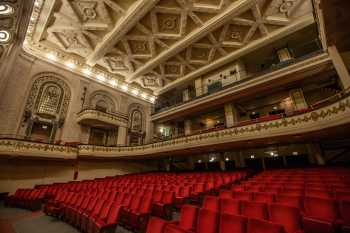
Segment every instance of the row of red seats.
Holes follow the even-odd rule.
[[[21,208],[24,208],[32,210],[37,210],[41,209],[41,204],[44,199],[45,198],[47,193],[47,189],[45,188],[41,188],[39,189],[20,189],[16,190],[15,194],[6,198],[5,203],[6,206],[13,206]]]
[[[234,233],[284,233],[282,225],[272,223],[268,221],[244,217],[239,215],[223,214],[207,209],[199,209],[194,206],[186,205],[182,208],[180,220],[177,222],[169,222],[156,217],[151,218],[148,224],[146,233]]]
[[[273,203],[272,200],[260,199],[257,201],[240,200],[228,198],[220,198],[212,196],[206,196],[203,203],[202,208],[203,208],[222,213],[236,215],[242,215],[246,217],[272,221],[272,222],[281,224],[284,226],[287,233],[293,233],[301,231],[303,228],[307,228],[307,232],[334,232],[338,229],[350,229],[350,200],[343,200],[338,203],[334,200],[311,197],[305,197],[303,200],[303,209],[296,207],[293,199],[278,203]],[[294,198],[296,196],[289,196],[290,198]],[[303,218],[303,224],[301,221]]]

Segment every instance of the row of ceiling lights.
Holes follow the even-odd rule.
[[[266,152],[272,157],[276,157],[280,156],[276,153],[271,151],[272,152]],[[214,162],[216,159],[216,157],[210,157],[209,162]],[[296,156],[300,154],[296,151],[295,151],[291,154]],[[250,155],[250,158],[253,159],[255,158],[255,155]],[[227,157],[226,156],[225,161],[229,161],[230,159],[231,158]],[[202,163],[202,160],[200,159],[196,162],[201,163]]]
[[[64,65],[71,70],[80,71],[80,73],[89,78],[95,78],[95,80],[99,82],[107,85],[113,88],[117,88],[122,91],[137,97],[140,97],[145,100],[154,103],[156,99],[156,97],[147,93],[143,92],[136,88],[132,88],[126,83],[120,83],[116,80],[114,78],[110,77],[102,71],[93,68],[87,65],[83,65],[83,67],[78,67],[77,63],[72,60],[68,60],[64,61],[58,57],[54,52],[50,52],[46,54],[46,58],[53,62],[59,62]],[[32,24],[37,20],[38,14],[37,15],[33,9],[33,13],[31,18]],[[40,7],[42,4],[42,0],[36,0],[34,4],[36,7]],[[28,33],[32,33],[32,28],[28,28]],[[29,43],[26,40],[25,43]]]

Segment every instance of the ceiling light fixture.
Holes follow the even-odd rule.
[[[71,69],[77,68],[76,67],[76,63],[75,65],[72,61],[68,61],[66,64],[67,67]]]
[[[114,87],[118,84],[116,82],[113,78],[112,81],[111,79],[109,83]]]
[[[91,69],[89,68],[84,68],[82,71],[84,74],[90,76],[92,73]]]
[[[124,85],[121,86],[122,90],[127,91],[128,90],[128,86],[124,84]]]
[[[46,57],[50,60],[54,61],[57,60],[57,56],[53,53],[48,53]]]
[[[104,82],[106,79],[104,75],[102,74],[98,74],[96,77],[99,81]]]

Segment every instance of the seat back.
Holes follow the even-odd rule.
[[[162,203],[166,204],[170,204],[173,203],[174,199],[174,192],[170,191],[164,191],[162,197]]]
[[[228,198],[232,198],[232,192],[228,190],[221,190],[219,196],[221,199],[225,198],[230,199]]]
[[[249,219],[247,225],[247,233],[284,233],[282,225],[272,223],[264,220],[254,219]]]
[[[236,200],[231,198],[232,199],[220,199],[220,212],[223,213],[237,215],[239,215],[241,211],[241,202],[240,200]]]
[[[241,207],[242,207],[241,212],[242,215],[250,218],[263,219],[267,220],[268,214],[267,207],[266,203],[262,203],[249,201],[243,201]]]
[[[141,196],[137,195],[135,195],[132,200],[130,205],[130,209],[133,210],[138,210],[140,206],[142,198]]]
[[[196,229],[196,226],[198,214],[198,207],[191,205],[183,205],[181,209],[181,213],[179,223],[179,227],[180,227],[185,230],[192,230]]]
[[[302,196],[289,195],[283,194],[279,194],[274,198],[276,198],[275,201],[276,203],[290,206],[295,207],[301,209],[303,208]]]
[[[240,191],[236,191],[234,192],[233,193],[233,198],[235,199],[248,201],[252,200],[252,194],[250,192]]]
[[[273,203],[275,201],[275,197],[274,194],[270,193],[260,192],[255,192],[257,193],[253,193],[253,200],[256,202],[269,203]]]
[[[223,213],[220,217],[219,228],[219,233],[233,233],[231,232],[238,233],[246,233],[247,222],[247,218],[242,216],[236,215],[227,214]]]
[[[150,196],[146,196],[144,197],[143,197],[140,207],[139,212],[143,214],[145,213],[149,213],[151,211],[152,205],[152,197]]]
[[[163,192],[159,190],[156,190],[153,194],[153,202],[161,202],[162,198],[162,196]]]
[[[345,225],[350,226],[350,201],[348,200],[344,200],[340,202],[339,212],[340,212],[341,217],[345,224]]]
[[[286,232],[287,233],[292,233],[299,232],[302,228],[302,217],[299,209],[298,209],[294,207],[276,204],[271,204],[269,207],[269,219],[271,222],[283,225]]]
[[[151,217],[148,223],[146,233],[163,233],[164,229],[166,225],[166,221],[160,218],[155,217]]]
[[[215,233],[217,232],[218,220],[218,216],[217,212],[210,210],[204,209],[200,209],[198,214],[198,218],[196,230],[197,233]]]
[[[304,206],[305,216],[310,217],[326,221],[330,221],[331,222],[336,220],[338,216],[337,212],[337,205],[335,201],[331,199],[327,199],[312,197],[305,197],[304,202]]]
[[[219,211],[219,199],[217,197],[213,196],[205,196],[204,199],[203,203],[202,208],[211,210],[215,211]]]

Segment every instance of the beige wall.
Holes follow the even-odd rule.
[[[25,105],[31,89],[33,82],[38,78],[41,73],[54,73],[61,76],[64,82],[66,82],[71,91],[71,98],[67,113],[66,119],[63,128],[58,130],[56,136],[55,141],[60,140],[64,142],[76,142],[87,143],[88,137],[88,130],[84,130],[76,121],[76,114],[82,110],[82,99],[85,86],[87,89],[85,100],[89,101],[90,95],[97,91],[107,92],[113,98],[117,105],[117,110],[122,113],[127,114],[131,105],[136,104],[140,104],[143,108],[145,114],[146,132],[150,127],[151,104],[91,80],[62,69],[51,64],[34,58],[26,54],[22,51],[8,66],[13,68],[6,75],[0,74],[2,80],[0,90],[2,90],[0,101],[0,112],[5,114],[0,114],[0,134],[17,135],[24,135],[27,125],[22,123]],[[147,143],[153,136],[148,134],[146,135]]]
[[[31,188],[37,184],[50,184],[56,182],[65,182],[73,180],[75,168],[78,167],[78,180],[99,178],[100,177],[119,175],[137,172],[143,172],[153,170],[157,167],[149,163],[140,163],[125,161],[104,161],[92,160],[88,161],[80,160],[77,166],[75,165],[75,161],[64,161],[42,160],[7,159],[0,159],[0,192],[9,192],[13,193],[17,188]]]

